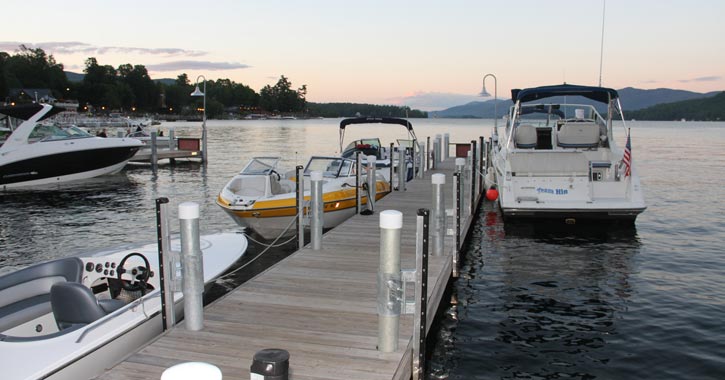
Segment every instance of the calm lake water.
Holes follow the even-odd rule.
[[[719,199],[725,194],[725,123],[668,123],[632,122],[633,159],[641,175],[648,207],[632,229],[548,229],[541,225],[504,225],[496,206],[486,203],[480,211],[466,251],[461,278],[454,283],[455,305],[446,310],[437,330],[429,371],[429,378],[483,379],[725,379],[725,256],[721,247],[725,236],[725,208]],[[338,119],[312,120],[208,121],[210,160],[206,167],[194,162],[163,166],[154,177],[148,166],[130,166],[122,173],[59,189],[0,194],[0,274],[51,258],[71,255],[82,250],[155,239],[154,199],[161,196],[170,198],[173,215],[180,202],[193,201],[201,205],[203,231],[235,230],[237,225],[214,203],[218,191],[252,156],[283,155],[285,168],[305,163],[310,155],[331,155],[339,152]],[[490,135],[491,120],[421,120],[411,119],[419,139],[450,132],[452,142],[464,142]],[[380,136],[383,142],[406,137],[403,127],[392,126],[350,127],[344,142],[361,137]],[[292,251],[291,247],[268,256],[231,282],[240,282]],[[177,135],[199,136],[201,123],[162,123],[162,129],[175,128]],[[252,243],[245,260],[255,256],[262,248]]]

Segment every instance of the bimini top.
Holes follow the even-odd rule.
[[[10,117],[19,119],[24,120],[28,120],[44,108],[42,104],[33,103],[31,104],[25,104],[13,106],[0,106],[0,114],[6,115]],[[39,121],[46,119],[58,113],[65,111],[65,109],[60,107],[53,106]]]
[[[563,84],[562,85],[546,86],[523,89],[511,89],[512,99],[515,102],[519,101],[523,103],[540,99],[557,96],[582,96],[592,100],[607,104],[612,100],[618,98],[618,93],[615,89],[600,87]]]
[[[398,124],[406,127],[411,133],[413,130],[412,124],[406,119],[390,117],[357,117],[355,118],[347,118],[342,120],[340,124],[340,129],[345,129],[346,126],[352,124],[371,124],[375,123],[390,124]]]

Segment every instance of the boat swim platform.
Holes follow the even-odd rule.
[[[413,317],[409,314],[400,316],[398,348],[394,353],[378,352],[377,278],[380,248],[379,214],[385,210],[397,210],[403,212],[403,225],[401,239],[401,269],[415,269],[417,209],[432,207],[433,188],[430,175],[436,173],[445,173],[444,197],[446,209],[453,207],[452,185],[455,166],[452,158],[439,164],[437,170],[427,171],[423,179],[416,179],[406,184],[407,190],[393,192],[376,203],[374,216],[356,215],[324,234],[320,250],[314,251],[309,244],[205,307],[204,312],[204,328],[200,331],[188,331],[183,321],[99,377],[103,380],[159,379],[165,369],[184,362],[199,361],[212,364],[221,370],[224,380],[250,380],[250,368],[255,353],[263,349],[274,348],[287,350],[289,354],[289,378],[294,380],[349,379],[410,379],[412,374],[413,346]],[[428,272],[427,331],[430,327],[443,297],[452,275],[454,236],[445,236],[444,256],[433,256],[431,243]],[[466,235],[473,218],[469,216],[461,224],[462,237]]]

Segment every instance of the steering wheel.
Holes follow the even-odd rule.
[[[131,291],[146,290],[146,284],[151,274],[149,261],[145,256],[137,252],[132,252],[124,257],[120,262],[117,268],[117,278],[125,290]],[[129,281],[123,281],[122,276],[125,273],[129,272],[125,267],[126,261],[130,258],[136,256],[142,258],[144,262],[144,266],[135,267],[130,270],[131,280]]]
[[[281,178],[280,174],[274,170],[272,169],[270,169],[270,174],[272,174],[276,175],[277,179],[278,182]]]

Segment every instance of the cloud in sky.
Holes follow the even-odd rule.
[[[40,48],[50,54],[106,54],[110,53],[129,54],[155,55],[168,56],[189,56],[193,57],[204,56],[208,52],[173,48],[152,48],[130,47],[108,46],[96,46],[86,43],[74,41],[58,42],[48,42],[32,43],[12,41],[0,41],[0,51],[14,51],[19,50],[19,45],[24,45],[30,48]]]
[[[416,93],[400,97],[385,99],[397,105],[405,105],[414,109],[418,109],[426,111],[440,110],[469,103],[475,101],[483,101],[489,99],[470,94],[447,93],[437,92],[416,92]]]
[[[689,79],[683,79],[679,81],[683,83],[700,82],[713,82],[721,80],[723,78],[720,76],[702,76],[704,77],[700,77]]]
[[[194,70],[203,70],[216,71],[251,68],[251,66],[242,63],[224,62],[196,61],[187,61],[176,61],[144,65],[148,70],[157,71],[171,71]]]

